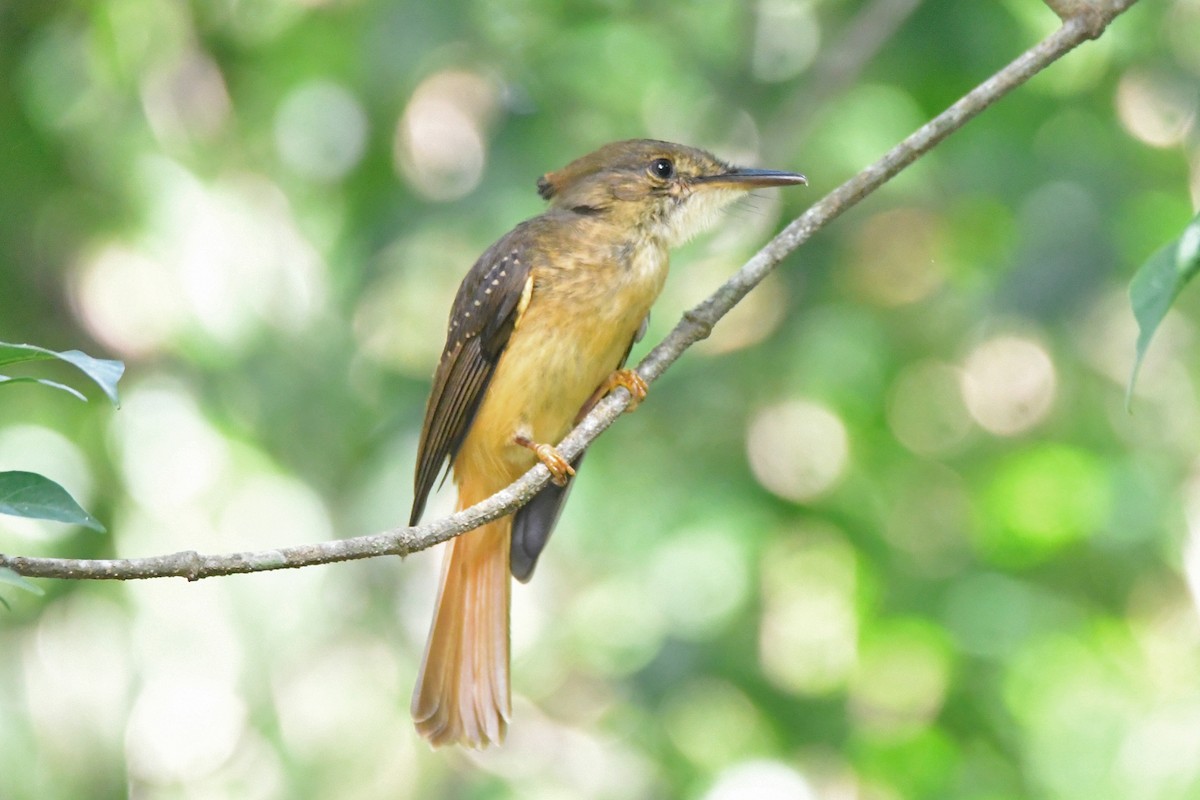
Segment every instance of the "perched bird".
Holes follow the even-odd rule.
[[[444,463],[449,459],[461,509],[473,506],[511,483],[541,460],[554,479],[523,509],[453,539],[445,553],[436,608],[411,708],[417,730],[435,746],[454,743],[480,748],[503,740],[511,714],[509,667],[510,574],[527,582],[565,502],[567,478],[576,472],[554,447],[601,396],[619,385],[629,390],[636,404],[647,392],[641,377],[622,367],[668,274],[668,250],[713,224],[719,210],[752,188],[806,184],[798,173],[733,167],[703,150],[660,141],[631,140],[611,143],[538,180],[539,195],[550,202],[547,211],[518,225],[481,255],[463,281],[453,302],[446,343],[436,372],[420,438],[410,525],[417,523]]]

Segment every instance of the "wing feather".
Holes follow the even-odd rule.
[[[417,524],[444,463],[452,462],[467,433],[485,394],[495,368],[524,307],[522,300],[531,279],[531,266],[523,248],[516,243],[525,238],[517,235],[530,223],[524,223],[494,245],[476,262],[461,284],[451,311],[447,341],[435,375],[420,438],[410,525]]]

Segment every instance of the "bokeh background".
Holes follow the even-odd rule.
[[[1197,293],[1185,294],[1156,337],[1128,414],[1122,399],[1136,335],[1125,292],[1135,267],[1182,229],[1200,202],[1200,1],[1143,2],[1105,33],[1011,96],[804,247],[652,388],[650,399],[595,444],[536,580],[514,592],[515,721],[507,746],[487,753],[431,752],[412,732],[406,709],[433,598],[436,554],[224,579],[107,585],[41,581],[45,597],[1,589],[12,610],[0,612],[0,798],[818,798],[822,800],[1200,797],[1200,437]],[[540,211],[534,179],[611,139],[652,135],[707,147],[738,162],[807,172],[810,189],[758,193],[729,212],[719,232],[682,249],[639,354],[786,221],[1055,27],[1055,17],[1035,0],[760,0],[756,3],[508,0],[99,0],[0,3],[0,338],[126,361],[121,409],[25,385],[0,392],[0,469],[33,469],[59,481],[110,528],[108,535],[0,517],[0,552],[85,557],[254,549],[377,532],[406,520],[419,422],[454,288],[477,254],[519,220]],[[35,374],[75,381],[64,365]],[[426,518],[452,507],[444,490]]]

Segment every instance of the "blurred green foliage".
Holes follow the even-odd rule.
[[[514,592],[515,722],[506,748],[482,754],[428,751],[411,730],[406,707],[433,599],[435,555],[207,581],[105,585],[42,581],[45,597],[15,592],[0,619],[0,798],[126,797],[919,798],[1190,798],[1200,793],[1200,489],[1196,298],[1184,293],[1155,336],[1128,415],[1122,397],[1138,334],[1125,293],[1133,269],[1193,218],[1199,192],[1200,3],[1140,3],[1108,31],[993,108],[799,252],[652,388],[649,400],[596,443],[536,580]],[[0,519],[0,552],[85,557],[262,548],[379,531],[406,519],[418,425],[454,287],[477,254],[519,220],[539,211],[535,177],[611,139],[650,135],[707,147],[738,161],[807,172],[810,190],[756,195],[730,213],[718,234],[682,249],[646,342],[651,343],[778,227],[1053,28],[1055,17],[1034,0],[982,3],[924,0],[873,55],[845,36],[876,3],[854,0],[762,0],[758,3],[501,0],[402,2],[95,0],[89,3],[0,3],[0,338],[121,358],[129,367],[121,410],[43,392],[0,392],[0,464],[53,475],[109,528],[110,535]],[[443,491],[429,516],[452,505]]]
[[[1139,365],[1145,355],[1154,332],[1179,294],[1200,269],[1200,215],[1190,222],[1177,240],[1156,251],[1135,274],[1130,286],[1131,304],[1139,326],[1137,349],[1134,366],[1131,372],[1127,394],[1131,395],[1135,385]]]
[[[47,520],[88,527],[103,533],[105,527],[79,506],[66,490],[46,476],[21,470],[0,471],[0,514]],[[114,404],[118,403],[117,383],[124,370],[124,365],[118,361],[95,359],[77,350],[57,352],[33,345],[0,342],[0,368],[33,362],[58,360],[73,365],[95,382]],[[60,382],[28,376],[0,374],[0,386],[10,388],[24,384],[35,384],[59,390],[86,402],[86,397],[77,390]],[[0,580],[27,590],[31,588],[40,595],[41,591],[8,568],[0,568]]]

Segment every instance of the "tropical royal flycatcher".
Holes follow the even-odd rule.
[[[618,385],[630,390],[634,404],[645,396],[646,385],[636,372],[622,368],[668,273],[668,250],[714,224],[718,211],[753,188],[805,184],[803,174],[734,167],[699,149],[660,141],[632,140],[609,144],[538,180],[538,193],[550,203],[545,212],[517,226],[487,250],[466,275],[454,300],[445,347],[437,368],[421,434],[410,523],[416,525],[443,464],[449,459],[461,509],[474,505],[510,484],[539,461],[548,467],[554,480],[518,511],[453,539],[445,554],[437,605],[411,707],[417,730],[435,746],[454,742],[477,748],[502,741],[511,715],[509,664],[510,575],[527,582],[560,512],[568,482],[579,462],[568,463],[554,447],[597,400]]]

